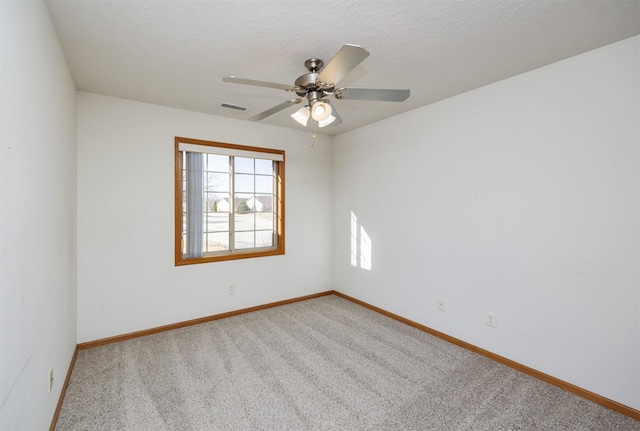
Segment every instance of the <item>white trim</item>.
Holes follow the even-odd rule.
[[[284,158],[283,154],[271,153],[254,151],[235,149],[220,147],[200,145],[180,142],[179,145],[179,151],[193,152],[231,156],[253,158],[283,162]]]

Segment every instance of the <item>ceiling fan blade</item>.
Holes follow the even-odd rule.
[[[263,87],[285,90],[290,91],[294,89],[291,85],[287,85],[283,84],[269,82],[242,78],[234,76],[230,76],[226,77],[223,77],[223,81],[226,82]]]
[[[369,52],[357,45],[345,44],[322,70],[317,79],[319,81],[326,84],[336,84],[365,59],[369,56]]]
[[[378,89],[356,88],[343,88],[335,91],[335,97],[339,99],[366,100],[377,101],[382,101],[401,102],[406,100],[410,95],[410,90],[388,89]]]
[[[280,111],[292,105],[300,103],[303,99],[293,99],[284,102],[273,107],[248,119],[251,121],[259,121]]]

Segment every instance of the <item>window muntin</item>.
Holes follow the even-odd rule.
[[[175,261],[177,265],[284,254],[284,151],[182,138],[175,138],[176,179],[176,230]]]

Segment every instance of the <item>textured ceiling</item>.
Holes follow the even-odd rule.
[[[245,119],[293,97],[291,92],[222,82],[222,77],[230,75],[292,85],[295,79],[306,72],[303,62],[308,58],[316,57],[328,62],[344,43],[361,45],[372,54],[340,82],[340,87],[409,88],[411,97],[403,103],[337,100],[333,103],[344,121],[340,126],[321,128],[320,133],[334,135],[636,35],[640,33],[640,0],[515,0],[431,1],[331,0],[177,1],[48,0],[47,5],[78,90],[235,118]],[[261,121],[266,124],[304,129],[288,116],[300,107],[293,106]],[[249,112],[241,113],[220,108],[222,102],[250,107]]]

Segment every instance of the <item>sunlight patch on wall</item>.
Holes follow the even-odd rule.
[[[361,225],[360,230],[360,268],[367,270],[371,270],[372,266],[371,258],[372,250],[371,244],[371,240],[364,228]]]
[[[351,212],[351,265],[357,268],[358,239],[357,218],[353,212]]]
[[[361,269],[370,270],[372,269],[372,241],[363,226],[359,226],[357,216],[351,211],[351,266],[356,267],[360,267]]]

